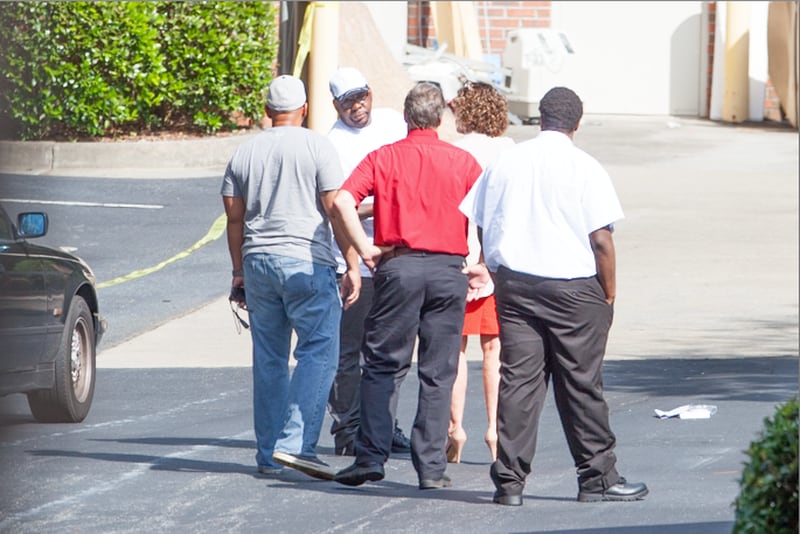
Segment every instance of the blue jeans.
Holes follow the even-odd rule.
[[[253,345],[254,424],[257,446],[256,460],[259,466],[280,467],[272,459],[273,451],[280,451],[305,456],[316,457],[315,451],[325,414],[327,401],[338,362],[341,303],[334,267],[274,254],[254,253],[246,256],[244,260],[247,300]],[[291,335],[293,328],[298,336],[294,356],[297,364],[290,378],[289,361]]]

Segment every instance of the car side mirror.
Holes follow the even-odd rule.
[[[24,238],[35,238],[44,236],[46,234],[48,227],[48,219],[46,213],[40,212],[26,212],[18,215],[18,221],[17,228],[18,236]]]

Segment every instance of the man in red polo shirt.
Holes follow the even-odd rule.
[[[418,355],[419,397],[417,411],[411,434],[413,464],[418,474],[420,490],[447,487],[452,484],[445,472],[447,464],[445,450],[449,420],[450,395],[456,372],[467,290],[472,276],[462,271],[468,250],[467,237],[468,221],[457,208],[481,172],[481,167],[469,153],[439,139],[436,130],[440,124],[445,104],[440,88],[433,83],[421,82],[411,89],[405,100],[404,113],[409,132],[405,139],[378,149],[366,156],[342,187],[334,202],[334,216],[341,219],[352,242],[366,264],[374,269],[374,300],[366,321],[362,352],[364,356],[361,384],[361,425],[355,440],[355,463],[336,474],[335,481],[352,486],[384,479],[384,465],[390,454],[399,385],[410,368],[415,341],[419,337]],[[366,196],[374,196],[374,245],[367,237],[358,219],[357,207]]]

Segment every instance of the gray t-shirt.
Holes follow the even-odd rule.
[[[321,203],[320,194],[324,192],[339,189],[344,180],[338,155],[332,144],[325,137],[303,127],[283,126],[269,129],[237,148],[226,169],[221,190],[222,196],[242,197],[246,207],[242,256],[259,252],[281,255],[327,265],[337,266],[331,247],[331,236],[328,218]]]

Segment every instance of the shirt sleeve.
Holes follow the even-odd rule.
[[[594,170],[586,181],[582,202],[582,206],[587,233],[591,233],[624,218],[623,211],[610,178],[606,171],[597,163]]]
[[[344,177],[341,164],[340,159],[332,143],[326,138],[320,136],[317,165],[317,181],[319,194],[340,189],[344,181]]]
[[[477,180],[482,174],[483,170],[479,163],[474,157],[470,155],[470,159],[471,159],[469,167],[467,170],[467,188],[470,190]]]
[[[242,197],[243,195],[241,189],[240,181],[238,180],[234,171],[234,159],[231,159],[227,165],[224,175],[221,190],[221,195],[227,197]]]
[[[376,151],[373,151],[364,158],[345,181],[341,189],[349,192],[354,198],[358,207],[365,198],[374,195],[374,175]]]
[[[484,171],[476,180],[459,206],[459,209],[464,215],[478,226],[483,228],[483,208],[485,200],[486,182],[486,175],[488,171]]]

